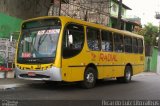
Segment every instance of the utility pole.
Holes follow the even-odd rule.
[[[160,21],[159,23],[159,33],[158,46],[158,52],[157,65],[157,73],[160,74]],[[160,13],[157,12],[156,15],[156,19],[160,19]]]
[[[119,0],[119,5],[118,16],[117,25],[117,29],[121,29],[121,21],[122,15],[121,17],[122,7],[122,0]]]
[[[62,1],[60,0],[59,3],[59,17],[61,14],[61,5]]]
[[[87,21],[88,19],[88,12],[87,9],[84,17],[84,21]]]

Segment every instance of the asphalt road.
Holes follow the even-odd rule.
[[[91,89],[84,89],[80,87],[76,84],[63,84],[59,86],[49,85],[46,84],[42,82],[34,83],[31,82],[26,84],[25,86],[9,88],[10,89],[0,90],[0,100],[160,100],[160,75],[153,73],[142,73],[144,74],[137,75],[133,77],[132,78],[132,82],[127,84],[119,83],[114,80],[108,80],[101,82],[98,83],[95,88]]]

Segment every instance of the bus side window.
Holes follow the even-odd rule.
[[[125,36],[124,39],[125,48],[125,52],[130,53],[132,53],[132,38],[128,36]]]
[[[137,38],[133,38],[132,41],[133,41],[132,44],[133,49],[133,53],[138,53],[138,45]]]
[[[143,40],[142,39],[138,39],[138,50],[141,55],[143,52]]]
[[[123,37],[123,35],[118,34],[114,34],[114,50],[117,52],[123,52],[124,50]]]
[[[112,33],[107,31],[101,31],[102,43],[102,50],[105,51],[113,51],[113,40]]]
[[[72,24],[68,24],[66,27],[63,37],[63,57],[65,58],[69,58],[74,56],[80,53],[83,47],[84,43],[84,28],[83,26],[71,23]]]
[[[100,33],[98,29],[92,28],[87,28],[87,40],[89,49],[96,51],[100,50]]]

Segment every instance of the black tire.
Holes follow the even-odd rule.
[[[132,74],[132,70],[130,66],[126,66],[124,73],[124,77],[118,77],[116,78],[118,82],[127,83],[131,82]]]
[[[81,83],[81,86],[84,88],[89,89],[95,87],[97,76],[95,69],[94,69],[90,67],[86,69],[84,75],[84,79]]]

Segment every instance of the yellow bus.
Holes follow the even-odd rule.
[[[26,20],[22,24],[20,35],[17,47],[16,60],[15,58],[16,68],[16,77],[21,79],[32,80],[56,81],[73,82],[80,82],[83,87],[88,88],[93,88],[95,85],[98,79],[112,78],[116,78],[119,82],[130,82],[132,76],[141,72],[144,70],[144,37],[130,32],[119,30],[96,24],[83,21],[63,16],[56,17],[48,16]]]

